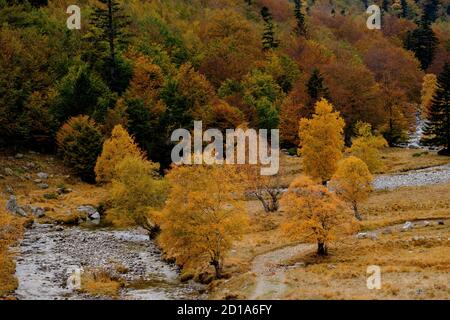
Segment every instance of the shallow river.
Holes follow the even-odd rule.
[[[173,265],[163,261],[159,250],[146,234],[137,230],[120,231],[107,229],[89,229],[80,227],[64,228],[51,225],[45,225],[35,224],[31,229],[27,229],[21,244],[17,249],[18,253],[16,275],[19,281],[19,286],[16,292],[17,299],[91,299],[93,298],[68,288],[67,279],[76,270],[99,267],[110,268],[114,273],[118,266],[129,270],[120,276],[125,279],[127,284],[133,283],[140,285],[128,286],[121,290],[120,299],[194,299],[198,297],[200,286],[191,282],[187,283],[180,283],[178,269]]]

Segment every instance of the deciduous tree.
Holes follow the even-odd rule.
[[[317,251],[318,255],[327,255],[330,241],[335,240],[337,235],[341,232],[345,230],[345,224],[351,222],[351,214],[343,209],[341,201],[337,197],[324,186],[316,184],[308,177],[304,176],[300,176],[292,182],[287,192],[281,199],[281,203],[288,216],[288,220],[283,226],[284,231],[293,239],[298,240],[302,240],[313,241],[317,243]]]
[[[344,146],[343,132],[345,124],[343,119],[340,117],[340,113],[333,111],[333,107],[325,98],[316,103],[315,112],[312,119],[303,118],[300,122],[299,134],[300,140],[300,153],[303,158],[303,168],[305,173],[315,179],[320,180],[324,185],[329,180],[336,170],[338,161],[342,158],[342,153]]]
[[[115,174],[115,166],[127,156],[132,156],[144,159],[144,153],[139,148],[132,137],[128,133],[121,125],[116,125],[112,131],[110,138],[104,142],[102,153],[98,158],[95,166],[96,180],[99,183],[111,182],[111,181]]]
[[[330,183],[332,188],[334,189],[339,197],[350,204],[354,212],[355,216],[358,220],[362,220],[362,217],[359,211],[358,206],[361,202],[367,199],[372,189],[371,185],[373,178],[366,164],[359,158],[352,156],[341,161],[335,174],[334,174]]]
[[[247,214],[239,198],[243,191],[243,186],[239,183],[240,179],[235,172],[235,166],[183,166],[173,168],[166,177],[171,189],[163,214],[162,232],[160,238],[161,243],[170,256],[174,257],[179,265],[187,269],[203,269],[210,265],[214,267],[216,277],[221,278],[224,260],[234,241],[240,238],[243,233],[248,222]]]
[[[137,225],[142,227],[148,231],[150,238],[154,238],[158,233],[160,229],[160,213],[167,195],[167,190],[165,182],[157,173],[158,165],[150,161],[142,159],[140,155],[128,155],[115,165],[110,192],[110,196],[112,207],[107,213],[107,218],[115,224],[121,226]]]
[[[388,143],[382,136],[378,135],[373,135],[371,125],[367,123],[362,122],[358,122],[355,128],[356,133],[356,137],[352,141],[352,146],[348,150],[349,153],[365,162],[369,169],[370,173],[374,173],[382,168],[381,155],[381,149],[388,147]]]

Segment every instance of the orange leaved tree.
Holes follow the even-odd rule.
[[[287,222],[283,224],[283,229],[292,239],[299,240],[313,241],[317,243],[317,255],[327,255],[329,242],[334,239],[342,231],[346,230],[347,223],[351,223],[352,217],[350,213],[343,208],[342,203],[335,194],[329,191],[325,186],[314,183],[311,178],[304,176],[300,176],[292,182],[287,192],[281,200],[281,204],[289,217]]]
[[[357,219],[362,221],[362,218],[358,209],[358,204],[367,199],[372,189],[372,184],[373,178],[365,162],[356,157],[352,156],[340,162],[338,168],[331,181],[331,186],[336,192],[341,199],[351,204],[353,210]]]
[[[180,166],[172,169],[166,177],[171,189],[162,216],[162,230],[159,240],[169,255],[175,258],[177,263],[187,269],[203,269],[211,265],[215,268],[215,277],[221,278],[224,260],[234,241],[240,238],[248,223],[248,216],[239,197],[243,192],[243,187],[241,181],[233,166]]]
[[[343,130],[345,125],[344,121],[340,116],[339,112],[334,112],[333,107],[326,99],[322,99],[315,104],[315,113],[312,119],[308,119],[304,118],[300,120],[299,136],[300,138],[300,151],[303,161],[304,172],[314,179],[320,179],[324,185],[329,180],[336,170],[338,161],[342,158],[342,153],[344,146]]]

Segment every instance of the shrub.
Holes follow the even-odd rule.
[[[64,163],[72,168],[84,181],[93,182],[95,178],[94,172],[94,168],[97,158],[101,151],[103,139],[100,131],[95,122],[88,117],[81,115],[70,119],[60,128],[57,134],[57,143],[60,155],[62,156]]]

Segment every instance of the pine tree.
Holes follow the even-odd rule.
[[[431,23],[435,22],[438,16],[439,0],[427,0],[423,6],[424,18],[426,22]]]
[[[432,100],[425,132],[426,138],[423,140],[428,144],[436,146],[443,146],[446,148],[440,153],[450,155],[450,64],[446,63],[441,73],[438,77],[437,84],[437,88],[434,96]]]
[[[408,32],[405,42],[405,48],[414,52],[416,58],[420,61],[422,69],[425,70],[430,66],[433,61],[438,43],[438,40],[427,19],[423,16],[420,22],[418,27],[414,30]]]
[[[274,26],[273,22],[273,18],[268,8],[264,6],[261,10],[261,15],[264,21],[265,25],[263,34],[262,38],[263,48],[266,52],[268,50],[277,48],[279,45],[278,41],[275,38]]]
[[[323,97],[324,98],[329,99],[329,92],[324,82],[324,79],[320,72],[317,68],[314,68],[314,69],[309,80],[307,84],[308,95],[309,95],[311,99],[313,104]]]
[[[409,8],[408,4],[406,0],[401,0],[400,2],[402,10],[401,15],[401,17],[406,18],[409,16]]]
[[[108,46],[108,56],[106,64],[109,72],[108,78],[111,88],[116,91],[118,85],[117,70],[117,53],[118,47],[124,46],[127,42],[128,35],[124,31],[126,27],[130,24],[128,17],[123,12],[117,0],[98,0],[103,5],[100,7],[96,7],[91,19],[95,41],[100,42],[106,42]]]
[[[296,34],[300,36],[306,36],[307,32],[305,21],[305,17],[302,11],[302,0],[294,0],[295,7],[294,12],[297,23],[295,30]]]

